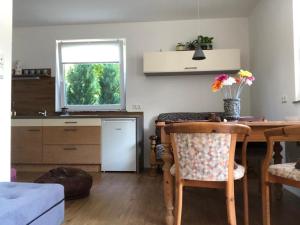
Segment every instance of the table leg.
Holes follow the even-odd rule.
[[[156,153],[156,148],[157,136],[152,136],[148,139],[150,139],[151,148],[150,155],[150,170],[149,175],[155,177],[153,176],[157,176],[157,166],[158,168],[157,164]]]
[[[281,154],[281,153],[283,149],[280,143],[281,142],[275,142],[274,145],[274,154],[273,158],[274,160],[274,164],[281,164],[282,162],[282,158],[283,158]],[[275,184],[274,191],[275,197],[278,201],[279,200],[282,198],[283,191],[282,190],[282,185],[280,184]]]
[[[170,174],[170,169],[173,164],[173,157],[170,151],[170,146],[168,145],[164,145],[164,150],[162,153],[162,158],[164,163],[163,166],[163,177],[164,193],[164,197],[166,210],[166,214],[165,218],[166,222],[166,225],[174,225],[174,217],[173,213],[174,205],[174,189],[174,177]]]

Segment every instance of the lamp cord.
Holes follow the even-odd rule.
[[[198,14],[198,19],[200,19],[200,0],[197,0],[197,14],[198,12],[197,16]]]

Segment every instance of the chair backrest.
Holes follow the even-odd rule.
[[[207,122],[191,122],[189,123],[174,123],[166,126],[166,132],[170,134],[174,155],[176,171],[176,177],[180,179],[211,181],[224,181],[228,179],[228,174],[233,174],[234,160],[235,146],[238,134],[245,136],[249,134],[250,130],[248,126],[236,124]]]
[[[273,148],[274,142],[287,142],[300,141],[300,125],[292,125],[294,126],[289,126],[277,128],[270,129],[265,131],[265,136],[267,140],[267,153],[265,158],[263,162],[263,170],[267,170],[268,167],[272,159],[273,153]]]

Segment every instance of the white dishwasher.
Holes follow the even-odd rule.
[[[101,146],[102,157],[101,158],[102,163],[101,168],[102,171],[136,171],[136,118],[108,118],[106,119],[102,119],[101,140],[102,145]]]

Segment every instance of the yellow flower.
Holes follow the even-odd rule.
[[[241,78],[246,77],[252,77],[253,76],[252,73],[246,70],[240,70],[239,73],[238,73]]]

